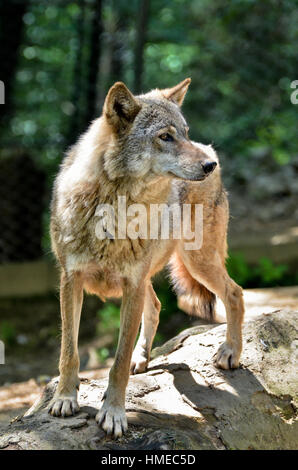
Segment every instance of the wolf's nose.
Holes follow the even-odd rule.
[[[214,169],[216,167],[217,163],[213,161],[208,161],[202,165],[203,169],[205,174],[207,174],[211,173]]]

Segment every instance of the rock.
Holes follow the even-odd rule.
[[[79,401],[81,409],[77,416],[66,418],[54,418],[47,413],[46,407],[57,385],[57,378],[52,380],[45,388],[42,396],[23,417],[0,429],[0,447],[8,449],[91,449],[95,450],[114,449],[122,450],[127,449],[204,450],[219,449],[298,449],[298,422],[297,417],[298,395],[298,379],[297,375],[298,339],[297,328],[298,312],[284,310],[260,316],[253,321],[244,324],[244,347],[240,369],[228,371],[218,370],[213,363],[213,357],[220,343],[224,340],[226,325],[198,326],[184,331],[161,347],[153,351],[153,359],[147,372],[130,378],[127,392],[126,407],[129,424],[129,429],[126,435],[116,441],[110,440],[96,424],[94,418],[107,384],[107,379],[96,380],[84,379],[81,383]]]

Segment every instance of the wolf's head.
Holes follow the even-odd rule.
[[[161,90],[154,90],[144,95],[134,96],[122,82],[116,82],[109,91],[104,104],[103,116],[111,130],[112,134],[111,142],[105,156],[105,168],[112,180],[127,175],[138,178],[153,178],[161,176],[179,178],[187,180],[198,181],[205,179],[214,169],[217,163],[215,153],[206,151],[207,147],[194,144],[188,137],[188,127],[180,109],[191,80],[188,78],[172,88]]]

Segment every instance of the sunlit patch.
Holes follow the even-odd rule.
[[[270,314],[277,310],[287,308],[295,310],[298,309],[298,287],[282,287],[273,289],[269,288],[244,290],[245,316],[246,322],[261,314]]]
[[[277,245],[290,243],[296,241],[298,241],[298,227],[292,227],[288,229],[283,233],[277,234],[271,237],[270,240],[271,245]]]

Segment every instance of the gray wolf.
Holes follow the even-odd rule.
[[[59,383],[48,411],[55,416],[68,416],[78,411],[77,392],[80,383],[79,376],[78,333],[84,291],[97,295],[102,299],[122,296],[120,333],[114,364],[110,370],[109,381],[102,406],[96,417],[97,422],[108,433],[118,438],[127,428],[125,409],[125,392],[130,372],[139,373],[146,369],[159,318],[160,304],[152,287],[151,277],[169,263],[174,285],[178,294],[180,306],[189,313],[210,318],[214,317],[216,295],[224,302],[227,315],[227,329],[226,340],[220,347],[216,357],[216,365],[225,369],[238,367],[242,344],[241,327],[244,312],[241,288],[229,276],[225,268],[228,207],[227,197],[222,185],[218,158],[212,147],[192,142],[188,136],[188,126],[180,110],[191,79],[186,79],[174,87],[161,90],[157,89],[135,97],[122,82],[117,82],[110,89],[105,100],[102,116],[94,121],[86,132],[68,152],[55,181],[52,202],[51,231],[52,247],[61,268],[60,300],[62,323],[62,334]],[[114,239],[107,237],[99,240],[96,234],[96,207],[103,203],[116,207],[118,195],[126,197],[127,205],[137,203],[150,209],[150,204],[171,202],[195,204],[203,203],[203,244],[201,250],[184,250],[183,240],[134,238]],[[140,336],[134,349],[134,344],[141,323]]]

